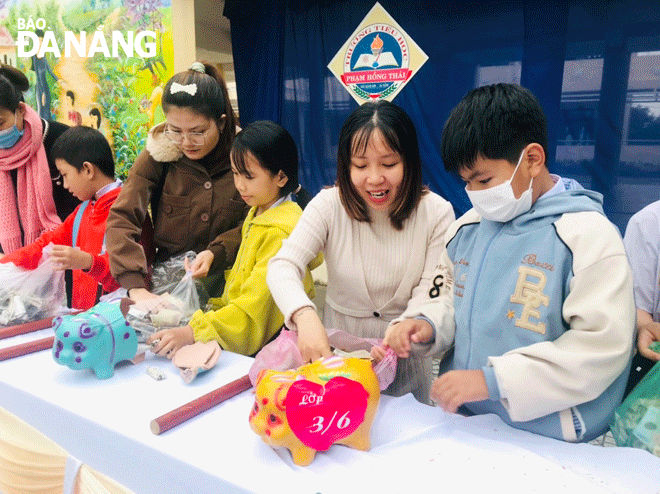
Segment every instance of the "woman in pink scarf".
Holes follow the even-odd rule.
[[[29,85],[27,78],[18,70],[3,64],[0,68],[0,246],[3,253],[9,253],[35,240],[45,231],[52,230],[60,224],[63,218],[72,212],[77,204],[63,188],[55,167],[49,165],[46,147],[68,127],[41,119],[33,109],[24,103],[22,92],[28,89]]]

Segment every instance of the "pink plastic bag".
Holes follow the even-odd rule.
[[[261,371],[267,369],[282,371],[295,369],[305,364],[297,346],[297,333],[284,328],[275,340],[268,344],[255,356],[255,360],[248,373],[254,387],[258,376]],[[328,338],[331,346],[349,352],[360,350],[370,351],[373,346],[380,346],[382,340],[376,339],[361,338],[337,329],[327,329]],[[379,380],[380,389],[385,390],[395,378],[397,358],[392,350],[388,349],[384,358],[374,366],[374,370]]]
[[[302,357],[297,347],[297,333],[286,329],[282,329],[279,335],[272,341],[265,346],[258,352],[252,365],[248,373],[252,385],[255,386],[259,373],[263,370],[269,369],[281,371],[295,369],[304,364]]]

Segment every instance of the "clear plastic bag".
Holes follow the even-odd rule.
[[[191,274],[186,272],[185,261],[192,262],[196,255],[192,250],[184,254],[172,258],[164,262],[154,266],[152,278],[152,293],[160,297],[141,300],[130,306],[126,319],[137,332],[139,342],[143,343],[153,333],[160,330],[186,325],[191,318],[192,314],[201,308],[208,298],[206,290],[201,282],[192,278]],[[127,291],[121,288],[116,291],[101,297],[101,301],[110,301],[119,299],[127,296]]]
[[[186,275],[185,263],[186,258],[190,264],[196,258],[196,253],[191,250],[185,253],[158,264],[154,265],[151,279],[152,287],[152,293],[159,295],[167,293],[172,294]],[[209,297],[208,293],[203,283],[199,280],[192,280],[197,291],[197,299],[200,306],[204,306],[207,302]]]
[[[41,319],[55,315],[66,310],[66,296],[64,271],[54,271],[49,259],[53,244],[52,243],[43,248],[42,257],[37,267],[32,270],[27,270],[10,263],[0,264],[0,325],[5,326],[13,325]]]
[[[169,328],[184,326],[188,323],[195,312],[201,308],[195,282],[191,273],[187,273],[172,289],[171,293],[162,293],[158,297],[141,300],[130,306],[126,319],[139,334],[138,338],[140,342],[144,342],[153,332]]]
[[[284,328],[273,341],[268,344],[255,356],[255,360],[248,373],[253,386],[260,372],[265,369],[271,369],[281,371],[295,369],[303,365],[304,361],[297,347],[297,333]],[[382,340],[377,339],[361,338],[337,329],[327,329],[329,343],[333,348],[341,350],[340,354],[354,352],[362,350],[370,353],[372,346],[381,346]],[[381,391],[385,389],[395,380],[397,358],[392,350],[388,349],[384,358],[373,367],[378,378]]]
[[[611,431],[617,445],[644,449],[660,457],[660,362],[657,362],[648,372],[629,394],[623,402],[617,409],[611,424]]]
[[[194,312],[200,309],[200,303],[195,281],[192,277],[192,273],[186,273],[176,286],[172,290],[169,294],[163,294],[163,298],[169,295],[167,298],[169,303],[174,309],[180,311],[184,320],[189,321]]]

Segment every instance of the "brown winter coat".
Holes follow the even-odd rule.
[[[248,210],[234,186],[228,155],[217,150],[198,162],[187,158],[163,135],[164,124],[159,124],[150,131],[145,150],[141,152],[132,166],[122,189],[111,210],[107,220],[106,242],[112,276],[126,289],[142,287],[147,288],[147,261],[140,240],[142,229],[152,197],[162,183],[162,192],[154,216],[154,243],[157,250],[156,261],[162,261],[191,250],[198,252],[207,249],[211,250],[215,257],[208,276],[220,273],[232,265],[239,247],[241,238],[241,226]],[[165,182],[160,182],[165,163],[169,163]]]

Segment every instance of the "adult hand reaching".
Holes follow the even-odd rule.
[[[311,307],[304,307],[295,312],[292,318],[297,328],[298,336],[298,348],[302,356],[304,362],[313,362],[319,358],[331,355],[331,351],[326,331],[315,310]]]

